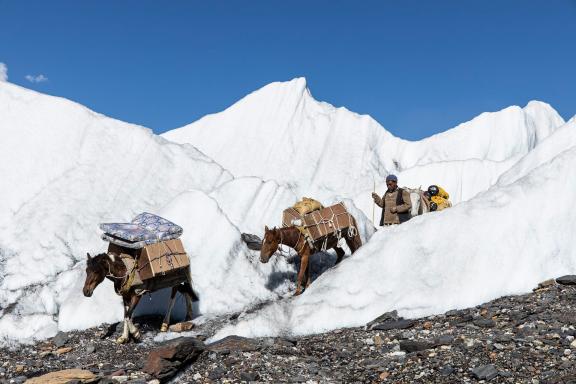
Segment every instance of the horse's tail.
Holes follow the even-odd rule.
[[[194,290],[191,285],[190,290],[191,291],[190,295],[193,302],[197,302],[199,301],[199,297],[195,290]]]
[[[199,297],[195,290],[194,289],[191,275],[190,270],[187,270],[186,273],[187,281],[185,285],[186,290],[190,297],[193,302],[195,302],[199,301]]]

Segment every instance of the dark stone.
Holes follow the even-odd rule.
[[[439,371],[442,376],[448,376],[455,372],[455,369],[450,365],[446,365],[441,368],[440,371]]]
[[[434,347],[432,343],[426,342],[417,341],[409,340],[402,340],[404,341],[400,341],[400,349],[405,352],[410,353],[430,349]]]
[[[363,365],[368,369],[377,369],[383,367],[385,367],[388,361],[385,359],[367,359],[362,362]]]
[[[211,380],[217,380],[221,378],[225,375],[226,371],[221,367],[217,367],[210,372],[209,373],[207,377]]]
[[[474,368],[471,370],[472,376],[480,380],[490,380],[498,376],[498,371],[493,364],[487,364],[489,365],[485,365],[478,367]]]
[[[499,334],[494,337],[494,341],[498,343],[507,343],[512,341],[512,336],[503,334]]]
[[[386,321],[382,323],[376,324],[368,328],[371,330],[384,330],[403,329],[407,329],[412,327],[415,325],[415,321],[411,320],[402,319],[398,320],[394,320]]]
[[[255,381],[259,380],[260,377],[258,373],[256,372],[241,372],[240,375],[240,380],[248,382]]]
[[[450,335],[441,335],[443,336],[439,336],[435,341],[435,343],[437,346],[448,345],[452,345],[454,342],[454,337]]]
[[[295,346],[295,343],[293,343],[289,340],[284,338],[276,338],[278,339],[274,339],[273,343],[278,346],[291,347]]]
[[[67,333],[65,332],[58,332],[56,336],[53,337],[52,342],[53,343],[55,347],[59,348],[64,346],[68,341],[69,337]]]
[[[558,284],[567,285],[576,285],[576,275],[566,275],[556,279],[556,281]]]
[[[393,311],[384,313],[368,323],[366,324],[367,329],[371,330],[373,326],[378,324],[380,323],[399,320],[399,318],[396,310]]]
[[[185,365],[196,360],[204,349],[204,345],[202,341],[192,337],[180,337],[160,344],[159,347],[150,352],[143,371],[161,380],[164,380],[173,376]]]
[[[484,328],[491,328],[495,326],[496,324],[494,320],[486,318],[478,318],[473,321],[474,326],[475,325]]]
[[[249,249],[258,251],[261,250],[262,240],[257,235],[245,233],[242,233],[241,236],[242,240],[246,243]]]
[[[86,348],[86,352],[87,354],[91,354],[91,353],[95,352],[96,348],[94,344],[90,343],[88,344],[87,344]]]
[[[260,346],[255,340],[234,335],[224,338],[206,346],[206,349],[210,351],[217,352],[224,350],[232,351],[236,351],[247,352],[254,351],[260,349]]]
[[[126,372],[122,369],[118,369],[120,370],[117,370],[110,374],[110,376],[114,377],[115,376],[125,376],[126,374]]]

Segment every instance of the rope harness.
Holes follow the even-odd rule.
[[[340,242],[345,233],[349,239],[358,235],[358,228],[352,223],[355,223],[353,216],[346,211],[342,213],[335,213],[332,206],[328,208],[331,216],[324,218],[321,215],[319,220],[312,214],[313,224],[296,226],[299,232],[299,236],[294,248],[300,254],[307,243],[312,250],[325,252],[328,248],[328,242],[334,235],[337,242]],[[313,227],[317,227],[319,233],[326,233],[315,241],[309,230]],[[296,247],[302,236],[304,241],[299,251]],[[280,244],[283,244],[282,232],[280,232]],[[348,220],[343,220],[341,216],[346,215]],[[280,255],[285,253],[279,248]],[[335,230],[331,232],[328,228],[334,228]],[[324,231],[321,230],[321,226],[323,226]],[[322,241],[318,245],[318,240]],[[290,250],[288,254],[290,257]]]
[[[129,256],[121,256],[123,262],[126,268],[126,273],[122,276],[116,276],[112,274],[111,269],[110,260],[106,259],[107,264],[108,268],[108,274],[105,276],[117,280],[122,280],[120,288],[116,293],[121,296],[129,292],[132,287],[136,274],[137,264],[136,260],[133,259]],[[126,258],[133,260],[132,268],[129,270],[127,263],[123,261]]]

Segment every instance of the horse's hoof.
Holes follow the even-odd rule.
[[[117,340],[116,338],[116,343],[119,344],[123,344],[127,342],[128,341],[126,337],[120,336]]]
[[[302,291],[296,291],[293,295],[293,296],[297,296],[301,295]]]
[[[132,335],[132,337],[135,339],[133,340],[140,341],[141,337],[141,335],[140,331],[137,331],[137,332]]]
[[[168,330],[168,326],[169,328],[168,324],[164,323],[161,326],[160,332],[167,332]]]

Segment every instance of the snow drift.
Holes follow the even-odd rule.
[[[275,303],[232,326],[226,327],[216,335],[215,339],[231,334],[250,336],[277,335],[287,331],[292,334],[315,333],[337,328],[364,325],[381,314],[394,309],[405,317],[419,317],[472,306],[508,294],[522,293],[534,288],[536,283],[559,275],[573,273],[576,268],[576,248],[572,241],[576,224],[576,212],[571,208],[576,197],[576,179],[569,177],[576,166],[576,145],[572,147],[510,184],[496,186],[480,196],[448,210],[418,217],[399,227],[382,229],[357,253],[320,277],[301,297]],[[570,124],[564,131],[576,132],[576,124]],[[533,158],[528,154],[526,161]]]
[[[1,83],[0,88],[0,161],[7,166],[2,168],[3,187],[0,191],[0,318],[0,338],[25,340],[50,336],[60,329],[81,328],[118,320],[123,310],[108,281],[97,289],[92,300],[82,297],[81,290],[84,278],[83,263],[87,251],[100,252],[106,250],[106,244],[100,240],[97,223],[109,221],[126,220],[143,211],[160,212],[178,198],[186,205],[175,212],[194,205],[197,210],[188,213],[197,220],[212,221],[218,231],[225,231],[226,215],[212,205],[200,206],[184,200],[182,194],[197,190],[196,201],[233,179],[231,174],[192,146],[175,144],[153,134],[150,130],[105,117],[69,101],[36,93],[8,83]],[[223,250],[218,255],[223,258],[239,252],[240,233],[227,230],[226,234],[207,239],[204,251],[192,249],[207,260],[215,260],[206,248],[219,244]],[[185,239],[202,238],[208,227],[196,231],[188,218]],[[238,308],[205,300],[203,304],[214,311]],[[251,295],[251,301],[267,298],[271,291],[263,293],[259,291]],[[208,299],[211,286],[202,287],[200,278],[198,290]],[[237,300],[236,296],[230,296],[230,301]]]
[[[451,130],[416,143],[395,138],[371,118],[313,100],[303,78],[284,83],[274,83],[255,92],[224,111],[159,137],[146,128],[111,119],[64,99],[42,95],[8,83],[0,83],[0,159],[5,166],[0,171],[6,187],[0,190],[0,339],[27,341],[52,336],[56,331],[82,328],[121,319],[122,309],[108,282],[97,288],[92,298],[82,297],[85,251],[100,252],[107,246],[99,239],[98,222],[127,220],[143,210],[157,213],[184,227],[183,241],[191,257],[191,272],[201,299],[198,310],[206,317],[246,309],[263,302],[272,302],[290,293],[295,266],[279,256],[263,266],[239,239],[242,232],[261,234],[263,226],[279,224],[282,209],[304,195],[319,198],[327,205],[342,198],[358,220],[365,247],[337,268],[324,273],[300,299],[273,304],[238,326],[237,331],[249,334],[254,324],[276,319],[287,331],[302,332],[318,330],[306,322],[297,327],[294,321],[308,304],[317,303],[318,319],[326,320],[322,328],[354,325],[347,308],[354,306],[362,319],[387,308],[398,308],[406,314],[417,314],[480,301],[497,294],[528,289],[547,273],[555,274],[570,267],[572,256],[560,230],[538,247],[556,246],[557,256],[549,256],[552,249],[524,262],[541,266],[547,256],[552,261],[536,275],[530,268],[524,279],[511,279],[488,291],[466,275],[468,266],[488,266],[483,241],[467,232],[472,224],[489,235],[490,222],[516,216],[527,196],[549,191],[527,180],[542,167],[551,167],[549,183],[569,183],[560,174],[568,169],[557,155],[568,149],[572,131],[549,105],[538,102],[482,115]],[[402,185],[415,186],[437,183],[447,188],[455,201],[465,201],[449,212],[421,217],[393,230],[380,231],[372,238],[370,191],[375,180],[383,193],[382,179],[389,172],[398,172]],[[507,239],[499,233],[496,241],[508,240],[511,256],[500,256],[507,269],[524,251],[521,240],[526,233],[546,237],[550,227],[540,224],[516,228]],[[437,232],[449,230],[457,250],[468,244],[471,250],[457,258],[426,236],[433,229]],[[473,283],[455,299],[445,297],[445,287],[456,287],[461,276]],[[379,260],[392,275],[380,284],[366,274],[381,270]],[[340,299],[342,305],[341,322],[323,317]],[[316,257],[315,272],[322,271],[334,261],[326,254]],[[567,229],[574,224],[566,212],[551,211]],[[140,311],[159,311],[165,303],[155,302]],[[281,332],[280,327],[270,324],[267,333]],[[540,214],[542,223],[548,222],[548,212]],[[356,279],[354,285],[331,286]],[[349,272],[350,265],[359,264],[358,272]],[[471,198],[490,188],[486,196]],[[412,280],[409,289],[399,283]],[[428,297],[430,304],[418,301]]]

